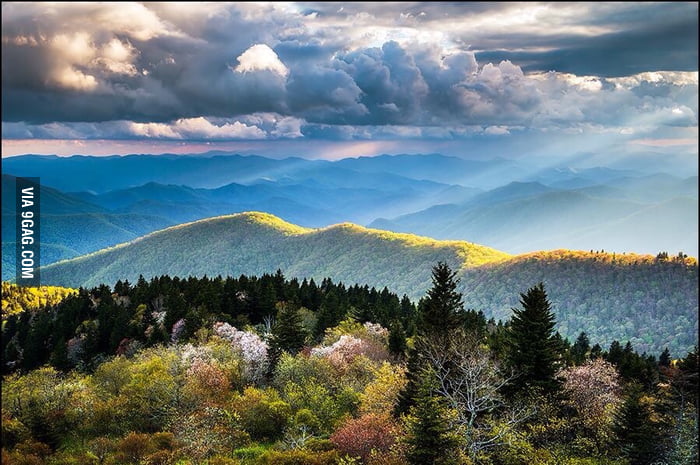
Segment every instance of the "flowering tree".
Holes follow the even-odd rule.
[[[170,338],[172,343],[177,343],[181,337],[184,332],[186,325],[185,319],[180,319],[174,323],[172,327]]]
[[[353,335],[343,334],[337,341],[332,344],[327,346],[323,346],[312,349],[311,355],[325,357],[332,363],[334,367],[342,373],[358,356],[363,355],[369,359],[376,362],[380,362],[389,359],[388,351],[379,343],[371,339],[359,338]]]
[[[246,365],[246,374],[248,379],[253,382],[259,382],[263,377],[267,369],[268,344],[264,341],[256,334],[251,332],[239,330],[227,323],[216,322],[214,326],[214,331],[216,335],[228,341],[240,354]]]
[[[619,376],[614,366],[605,360],[599,358],[589,361],[585,365],[570,367],[560,371],[559,375],[563,378],[563,389],[567,398],[566,403],[576,410],[581,426],[593,435],[600,448],[611,437],[615,413],[621,404],[622,400]]]

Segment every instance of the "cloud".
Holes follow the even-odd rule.
[[[223,139],[227,140],[236,139],[261,139],[267,136],[259,127],[249,125],[236,121],[219,125],[214,124],[202,117],[194,118],[180,119],[171,124],[155,123],[129,123],[129,126],[135,135],[145,135],[156,138],[169,139],[192,139],[196,140],[209,139]]]
[[[234,69],[235,72],[244,73],[264,70],[268,70],[277,73],[285,78],[289,74],[289,70],[280,60],[276,53],[268,46],[264,44],[257,44],[252,46],[239,56],[237,60],[239,64]]]
[[[286,3],[237,3],[200,4],[134,3],[4,3],[2,7],[2,85],[3,137],[39,137],[126,138],[244,140],[291,138],[365,139],[375,137],[451,139],[509,132],[512,136],[516,127],[566,133],[601,127],[616,131],[631,127],[637,136],[661,128],[696,127],[698,109],[697,40],[697,4],[602,4],[568,3],[555,7],[542,3],[485,3],[457,2],[437,5],[429,2],[376,4]]]
[[[576,37],[552,38],[547,41],[546,47],[516,50],[500,49],[483,50],[476,53],[477,59],[487,61],[509,60],[522,64],[524,71],[556,71],[581,75],[594,75],[608,77],[628,76],[634,74],[653,71],[698,71],[698,4],[669,4],[662,5],[650,6],[649,10],[656,11],[657,16],[650,16],[645,25],[639,24],[632,28],[615,29],[605,33],[597,34],[584,40]]]
[[[484,130],[484,134],[489,135],[506,135],[510,133],[509,129],[507,127],[501,126],[489,126]]]
[[[2,138],[24,139],[28,138],[49,139],[62,139],[67,138],[93,140],[102,139],[134,139],[143,138],[159,140],[193,140],[204,141],[209,140],[220,141],[273,139],[302,137],[301,129],[306,121],[273,113],[262,113],[243,116],[237,119],[195,117],[197,118],[181,118],[167,123],[159,122],[112,121],[96,123],[50,123],[39,125],[29,125],[19,122],[14,123],[2,122]]]

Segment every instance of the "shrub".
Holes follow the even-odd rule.
[[[372,451],[384,452],[389,451],[396,442],[401,429],[387,413],[378,414],[370,413],[357,418],[347,420],[342,426],[331,435],[330,439],[340,451],[353,457],[360,457],[364,463],[368,460]]]
[[[274,440],[280,437],[291,416],[291,409],[288,403],[281,400],[277,392],[271,389],[263,390],[252,387],[247,387],[242,394],[236,397],[232,402],[233,409],[238,413],[243,429],[249,433],[253,439],[259,440],[268,439]]]

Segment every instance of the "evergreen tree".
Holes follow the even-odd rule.
[[[424,370],[421,377],[417,395],[414,399],[415,405],[411,408],[408,424],[408,432],[405,440],[408,447],[407,455],[408,463],[412,465],[455,465],[460,463],[460,451],[461,439],[453,427],[454,423],[453,413],[445,405],[444,399],[434,394],[435,385],[434,374],[428,370]]]
[[[401,300],[400,305],[400,317],[404,326],[410,336],[415,330],[416,307],[415,306],[408,297],[405,293]]]
[[[574,364],[579,365],[583,364],[586,361],[588,352],[590,349],[590,343],[587,335],[585,332],[581,332],[575,342],[571,349],[571,356]]]
[[[279,304],[279,308],[276,319],[276,322],[272,328],[272,337],[271,342],[273,346],[281,352],[285,351],[295,355],[305,344],[309,335],[303,324],[301,316],[297,308],[283,302]]]
[[[652,420],[653,412],[649,404],[645,402],[642,388],[637,384],[633,384],[620,410],[617,415],[615,429],[619,439],[622,453],[629,461],[629,465],[649,465],[655,462],[660,454],[660,436]]]
[[[668,347],[666,347],[659,357],[659,363],[658,361],[659,366],[668,368],[671,364],[672,359]]]
[[[65,339],[60,338],[55,345],[50,357],[50,361],[51,365],[58,369],[62,371],[66,371],[70,370],[71,366],[70,362],[68,358],[67,345]]]
[[[487,330],[487,324],[486,319],[482,311],[477,311],[472,309],[468,309],[464,314],[463,322],[463,326],[464,330],[475,335],[479,338],[483,338],[486,334]]]
[[[427,291],[427,296],[420,301],[418,311],[416,335],[413,348],[409,350],[407,364],[407,384],[399,395],[399,399],[396,409],[396,413],[407,413],[418,392],[420,373],[424,367],[422,359],[421,347],[426,344],[446,344],[450,340],[449,335],[456,330],[462,327],[464,319],[464,312],[461,293],[457,292],[456,288],[459,280],[455,279],[455,274],[445,262],[439,262],[432,270],[432,278],[433,286]]]
[[[419,336],[430,338],[440,338],[447,333],[462,326],[464,310],[462,300],[462,294],[456,290],[459,280],[455,278],[456,274],[445,262],[439,262],[432,270],[432,287],[428,290],[427,295],[422,301],[419,307],[418,325],[417,332]]]
[[[405,355],[407,349],[406,338],[406,334],[400,322],[395,319],[391,324],[389,330],[388,347],[393,356],[402,357]]]
[[[615,340],[610,345],[606,359],[611,363],[617,366],[619,366],[623,359],[624,355],[623,349],[619,341]]]
[[[340,301],[338,294],[335,290],[330,290],[320,305],[317,315],[316,323],[313,329],[314,337],[319,338],[323,335],[326,329],[332,327],[337,326],[345,317],[348,310]]]
[[[554,334],[555,320],[543,283],[540,283],[521,294],[521,301],[522,309],[513,309],[514,314],[510,323],[507,343],[508,361],[511,367],[515,369],[519,376],[510,387],[510,394],[525,393],[534,390],[544,394],[550,394],[559,390],[560,383],[556,376],[559,361],[561,357],[559,352],[560,344]]]
[[[394,411],[395,416],[408,413],[410,408],[414,405],[416,396],[418,395],[418,391],[420,380],[419,376],[423,368],[423,361],[420,355],[420,351],[416,348],[414,343],[414,346],[410,347],[407,352],[406,367],[406,372],[407,382],[403,389],[399,392],[398,399]]]

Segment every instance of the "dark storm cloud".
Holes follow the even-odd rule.
[[[6,20],[15,10],[3,5],[2,101],[3,119],[11,121],[100,121],[114,119],[131,119],[137,121],[162,121],[205,114],[219,116],[257,111],[277,111],[283,109],[284,82],[276,75],[263,70],[255,73],[235,73],[236,58],[255,43],[273,42],[270,35],[280,27],[278,15],[262,16],[252,22],[232,5],[221,7],[219,14],[202,20],[197,35],[191,36],[181,31],[180,25],[192,27],[186,17],[176,26],[151,14],[151,20],[142,31],[136,33],[123,25],[91,23],[90,18],[111,17],[110,12],[122,7],[117,4],[97,6],[72,7],[66,15],[69,20],[61,21],[64,15],[55,12],[42,22],[30,14],[17,16],[15,21]],[[103,50],[113,39],[132,50],[131,57],[122,57],[125,69],[118,72],[104,64]],[[83,16],[84,23],[76,29],[66,29],[66,23],[78,22],[76,16]],[[165,18],[175,19],[173,11],[160,11]]]
[[[602,35],[582,41],[573,37],[566,37],[561,40],[550,38],[542,45],[557,46],[553,50],[542,52],[532,52],[524,51],[516,52],[501,50],[477,52],[476,57],[481,62],[498,62],[508,60],[520,64],[525,71],[548,71],[553,70],[581,75],[593,75],[609,77],[624,76],[650,71],[698,71],[698,25],[697,7],[692,15],[661,24],[652,23],[639,29]],[[477,43],[476,48],[488,48]]]

